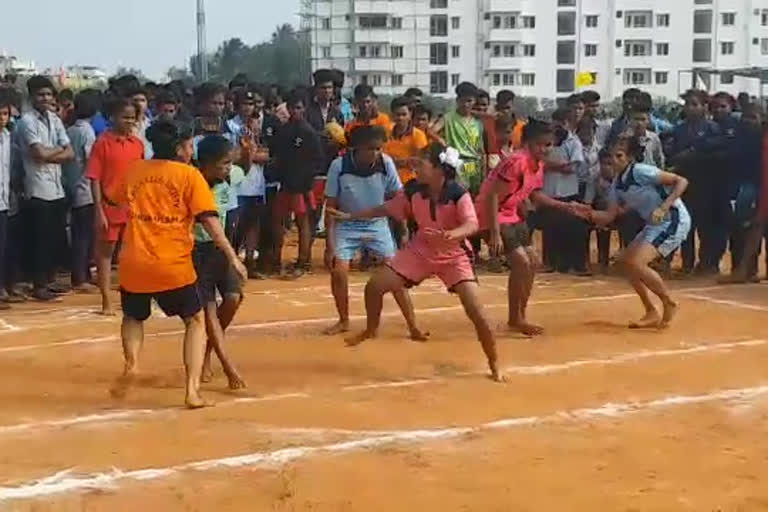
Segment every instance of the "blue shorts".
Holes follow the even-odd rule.
[[[657,225],[647,224],[640,232],[635,239],[635,242],[648,243],[654,246],[662,257],[666,257],[679,248],[686,239],[689,233],[691,225],[691,220],[686,208],[672,207],[669,213],[669,219]]]
[[[335,231],[335,257],[340,260],[347,261],[352,261],[359,252],[366,249],[375,253],[386,260],[394,257],[396,251],[395,244],[387,221],[378,220],[372,223],[342,222],[337,223]]]

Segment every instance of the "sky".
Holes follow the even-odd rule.
[[[196,51],[196,0],[44,0],[0,0],[3,5],[3,17],[6,21],[0,31],[0,54],[14,55],[23,60],[34,60],[39,68],[79,64],[99,66],[112,73],[120,66],[140,68],[150,79],[161,80],[170,66],[184,66]],[[206,0],[208,50],[213,51],[222,41],[237,36],[248,44],[255,44],[269,38],[275,27],[286,22],[298,25],[299,0]]]

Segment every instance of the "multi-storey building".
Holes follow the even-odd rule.
[[[596,89],[606,98],[617,96],[628,87],[641,87],[658,96],[674,97],[693,85],[716,90],[760,92],[759,80],[730,74],[693,74],[691,70],[742,70],[746,68],[768,68],[768,0],[303,0],[303,20],[310,34],[313,68],[337,67],[347,73],[347,87],[366,82],[382,93],[397,94],[415,86],[436,95],[450,95],[454,86],[465,80],[474,82],[493,92],[512,87],[518,94],[550,98],[562,97],[584,88]]]

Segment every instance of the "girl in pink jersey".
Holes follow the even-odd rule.
[[[478,297],[478,285],[471,261],[472,251],[466,239],[478,231],[478,219],[469,193],[456,182],[456,170],[460,163],[459,155],[455,150],[433,145],[423,158],[414,159],[412,163],[418,175],[397,196],[379,207],[352,214],[348,214],[328,209],[331,214],[341,218],[368,219],[387,215],[399,219],[412,219],[418,224],[418,230],[408,245],[396,253],[394,259],[376,273],[368,282],[365,291],[367,329],[346,341],[352,347],[377,336],[380,320],[384,295],[417,285],[427,278],[435,276],[442,280],[449,291],[458,295],[467,315],[472,322],[489,364],[492,378],[497,381],[504,381],[498,369],[495,338]]]
[[[564,211],[584,218],[588,212],[584,212],[574,203],[566,203],[549,197],[542,193],[544,160],[552,148],[554,140],[553,131],[548,123],[531,119],[523,129],[522,148],[501,162],[488,176],[482,186],[476,201],[480,230],[485,235],[492,256],[505,255],[509,266],[508,295],[509,308],[508,325],[510,329],[528,336],[540,335],[544,330],[539,326],[529,323],[526,317],[527,304],[531,293],[538,257],[532,243],[530,231],[523,213],[529,200],[535,204]]]

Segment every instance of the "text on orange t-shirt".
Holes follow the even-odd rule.
[[[122,289],[135,293],[154,293],[177,289],[194,283],[197,278],[191,258],[194,243],[191,230],[197,216],[203,213],[216,214],[217,209],[211,189],[201,173],[193,167],[182,163],[164,160],[142,160],[134,163],[127,169],[125,179],[107,192],[110,201],[127,206],[129,218],[120,254],[119,269],[119,281]]]

